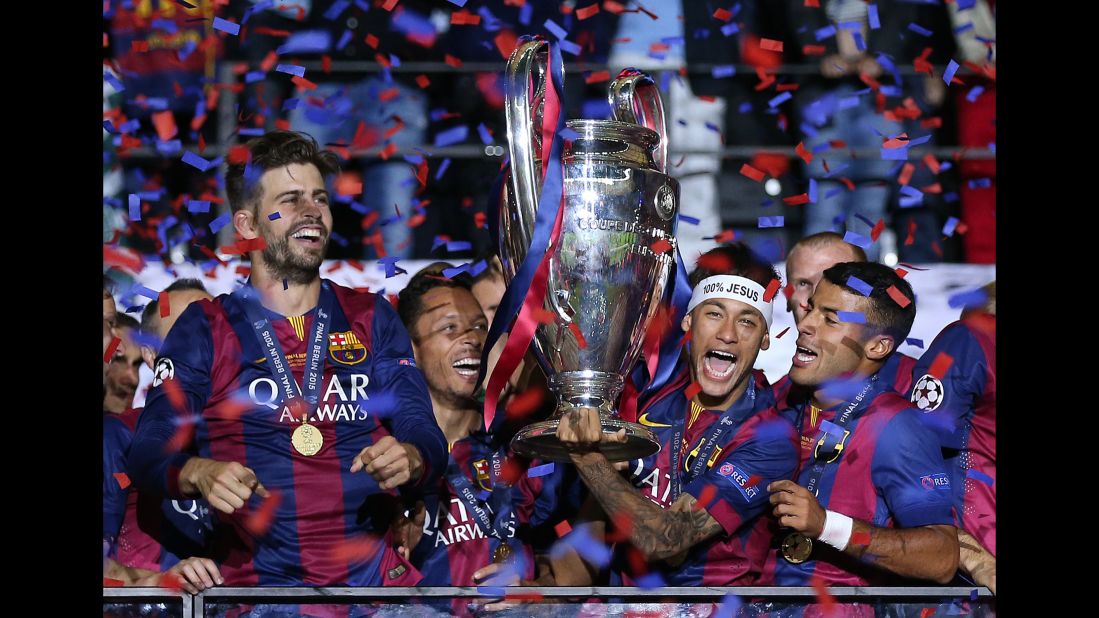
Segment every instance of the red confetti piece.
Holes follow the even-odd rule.
[[[109,46],[109,42],[108,35],[105,31],[103,34],[103,47],[106,48]]]
[[[894,271],[899,277],[903,279],[908,273],[908,271],[902,268],[895,268]]]
[[[579,329],[578,325],[574,322],[569,324],[569,329],[573,334],[577,341],[579,349],[585,349],[587,346],[586,341]]]
[[[813,153],[804,146],[804,142],[799,142],[796,148],[796,152],[800,158],[802,158],[806,163],[810,163],[813,159]]]
[[[699,495],[695,507],[701,509],[708,507],[716,496],[717,490],[713,485],[705,485]]]
[[[696,262],[696,267],[709,270],[721,272],[730,270],[736,266],[729,257],[718,253],[701,255]]]
[[[501,477],[506,483],[513,483],[525,474],[525,468],[511,458],[507,458],[502,466]]]
[[[138,53],[144,53],[148,51],[148,41],[138,41],[136,40],[131,42],[131,51]]]
[[[902,309],[908,306],[912,302],[903,293],[894,286],[891,285],[887,290],[887,293],[894,302],[899,305]]]
[[[920,618],[927,618],[934,615],[937,610],[933,607],[925,607],[921,609]]]
[[[765,174],[763,171],[753,167],[747,163],[744,163],[740,169],[740,173],[745,176],[754,181],[759,182],[764,178]]]
[[[163,291],[158,294],[158,301],[159,317],[164,318],[168,317],[170,314],[170,306],[169,293]]]
[[[299,89],[304,90],[312,90],[317,88],[317,85],[311,81],[303,77],[293,76],[291,80]]]
[[[714,11],[712,16],[716,19],[725,22],[732,18],[732,13],[724,8],[719,8]]]
[[[117,472],[112,475],[118,483],[121,489],[125,489],[131,485],[131,481],[126,473],[122,472]]]
[[[923,157],[923,161],[931,171],[935,174],[939,174],[941,168],[940,164],[934,155],[929,153]]]
[[[510,30],[502,30],[493,40],[496,47],[499,52],[504,59],[508,59],[515,48],[518,40],[516,34]]]
[[[122,580],[104,577],[103,580],[103,587],[123,587],[126,583]]]
[[[382,3],[382,8],[387,11],[392,11],[397,4],[399,0],[385,0],[383,4]]]
[[[278,60],[278,54],[272,49],[264,58],[259,65],[261,70],[264,72],[269,72],[274,68]]]
[[[807,193],[797,195],[783,198],[783,202],[789,205],[803,205],[809,203],[809,197]]]
[[[545,398],[545,391],[538,388],[530,388],[510,398],[505,409],[508,418],[524,418],[538,409],[542,404]]]
[[[453,25],[478,25],[481,21],[481,15],[472,14],[465,10],[461,10],[451,13],[451,18],[450,23]]]
[[[265,499],[259,508],[252,512],[247,518],[244,523],[245,528],[255,537],[261,537],[265,535],[270,527],[282,498],[281,493],[277,490],[273,489],[269,491],[269,496]]]
[[[735,232],[731,229],[727,229],[720,234],[714,238],[715,242],[720,243],[725,243],[732,242],[736,236]]]
[[[138,254],[130,250],[104,246],[103,251],[105,265],[119,267],[137,273],[144,269],[145,264],[143,258]]]
[[[162,111],[152,114],[151,118],[159,138],[163,141],[168,141],[178,133],[178,129],[172,111]]]
[[[328,55],[323,55],[321,59],[322,67],[322,72],[325,74],[330,74],[331,70],[332,58]]]
[[[613,532],[606,537],[609,542],[627,541],[633,529],[633,517],[631,513],[623,512],[617,512],[612,515]]]
[[[871,545],[871,534],[868,532],[853,532],[850,538],[849,543],[854,545],[867,546]]]
[[[905,132],[895,137],[883,141],[882,148],[887,149],[895,149],[907,146],[910,143]]]
[[[935,358],[929,368],[928,373],[937,379],[941,379],[947,372],[953,363],[953,357],[941,351]]]
[[[805,7],[814,8],[820,8],[819,0],[805,0],[805,4],[804,5]]]
[[[770,302],[774,298],[781,286],[781,281],[778,279],[772,279],[769,283],[765,290],[765,293],[763,298],[764,302]]]
[[[692,399],[702,390],[702,386],[698,382],[694,381],[689,385],[685,391],[685,395],[688,400]]]
[[[455,56],[448,54],[444,54],[444,60],[445,64],[456,68],[460,68],[463,64],[462,60]]]
[[[382,548],[382,543],[378,538],[371,535],[365,535],[360,537],[336,543],[330,551],[330,558],[337,562],[350,562],[354,563],[369,562]]]
[[[391,142],[385,146],[379,154],[380,157],[384,160],[388,160],[397,150],[396,144]]]
[[[603,9],[613,14],[620,14],[626,10],[626,6],[618,2],[611,0],[605,0],[602,5]]]
[[[812,585],[816,593],[818,602],[823,605],[823,614],[826,616],[830,615],[836,604],[836,600],[828,590],[827,584],[818,576],[812,577]]]
[[[610,80],[609,70],[602,70],[593,72],[585,78],[585,84],[591,84],[598,83]]]
[[[764,38],[760,39],[760,48],[765,50],[779,52],[783,52],[783,42],[781,41]]]
[[[849,191],[855,191],[855,185],[853,181],[846,177],[840,177],[839,180],[844,183],[844,184]]]
[[[178,411],[185,411],[186,407],[186,397],[181,388],[178,382],[175,378],[171,378],[162,382],[162,385],[171,405]]]
[[[543,600],[544,596],[540,593],[534,592],[510,593],[511,592],[505,594],[504,601],[527,602],[535,602]]]
[[[820,56],[826,54],[826,47],[822,45],[804,45],[802,51],[804,56]]]
[[[669,251],[672,247],[671,243],[666,239],[660,239],[650,245],[651,250],[657,254],[661,254]]]
[[[425,74],[421,74],[416,76],[415,80],[418,86],[422,89],[427,88],[430,84],[430,79]]]
[[[374,34],[368,34],[364,37],[364,41],[367,45],[376,50],[378,47],[380,41]]]
[[[785,335],[790,329],[790,327],[788,326],[782,330],[775,338],[778,339]]]
[[[553,324],[556,320],[555,314],[551,311],[541,308],[533,308],[530,316],[537,322],[541,324]]]
[[[121,343],[121,339],[115,335],[111,341],[104,355],[104,362],[109,363]]]
[[[880,218],[871,231],[871,238],[873,241],[877,241],[880,235],[885,229],[885,224],[884,219]]]
[[[898,176],[898,183],[902,186],[906,186],[908,185],[915,170],[915,166],[911,163],[905,163],[901,170],[900,174]]]
[[[586,20],[599,12],[599,4],[593,4],[588,6],[576,9],[575,13],[579,21]]]
[[[359,195],[363,192],[363,187],[360,176],[356,173],[345,173],[340,174],[337,178],[334,189],[338,195],[351,196]]]
[[[398,96],[400,92],[396,87],[390,88],[383,91],[378,94],[379,99],[384,102],[390,101]]]
[[[487,217],[486,213],[482,212],[475,212],[474,215],[474,221],[477,228],[482,229],[487,229]]]
[[[563,520],[554,526],[554,530],[558,537],[558,538],[563,537],[569,533],[570,533],[572,529],[571,526],[567,520]]]

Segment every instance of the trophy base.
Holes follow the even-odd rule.
[[[620,443],[601,443],[599,449],[610,462],[627,461],[645,457],[660,451],[660,445],[653,432],[640,424],[628,422],[617,418],[602,418],[602,433],[609,434],[616,434],[625,427],[627,441]],[[538,458],[551,461],[568,462],[571,450],[557,438],[556,432],[561,419],[557,418],[532,424],[524,428],[515,435],[511,442],[511,448],[515,453],[528,458]]]

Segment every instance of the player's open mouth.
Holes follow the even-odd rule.
[[[319,247],[323,236],[323,232],[321,228],[317,227],[303,227],[290,236],[299,242],[308,246]]]
[[[703,363],[704,373],[709,377],[720,380],[728,378],[732,373],[736,366],[737,356],[729,352],[718,350],[709,350],[704,357]]]
[[[457,373],[464,378],[469,379],[476,379],[481,363],[480,357],[469,357],[455,361],[452,365]]]
[[[796,347],[796,351],[793,360],[793,364],[799,367],[803,367],[807,366],[813,362],[818,358],[818,354],[807,348],[800,345]]]

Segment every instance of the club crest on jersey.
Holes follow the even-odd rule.
[[[910,399],[921,411],[928,413],[937,409],[941,404],[944,398],[945,391],[942,382],[935,377],[929,374],[925,374],[914,384]]]
[[[472,463],[476,475],[477,481],[481,488],[487,491],[492,491],[492,488],[488,485],[489,477],[488,463],[486,459],[480,459]]]
[[[336,362],[346,365],[354,365],[363,361],[367,356],[367,349],[357,338],[355,334],[351,331],[329,333],[329,347],[330,357]]]

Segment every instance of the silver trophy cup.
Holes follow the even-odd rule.
[[[542,307],[554,316],[554,322],[537,326],[534,338],[534,352],[559,403],[551,420],[532,424],[519,431],[511,442],[515,452],[530,457],[567,462],[569,449],[555,437],[561,415],[576,407],[598,408],[605,434],[626,429],[627,442],[602,445],[600,450],[613,462],[648,456],[661,448],[652,430],[619,418],[614,406],[624,386],[624,379],[638,359],[646,330],[655,316],[670,277],[674,275],[679,183],[666,174],[667,143],[662,103],[654,81],[636,70],[613,81],[608,92],[615,120],[569,120],[567,124],[578,136],[563,149],[564,209],[560,242],[550,250],[548,285]],[[507,191],[500,212],[500,255],[506,280],[510,285],[530,246],[542,177],[541,151],[549,152],[550,144],[541,144],[542,104],[548,75],[548,43],[536,40],[522,43],[509,58],[506,74],[506,112],[511,168]]]

